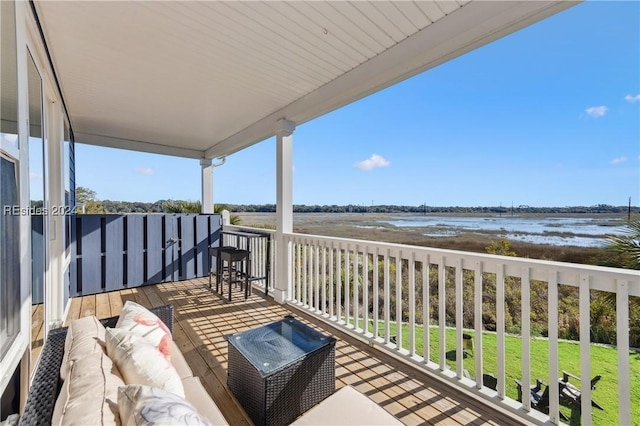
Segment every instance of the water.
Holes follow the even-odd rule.
[[[611,235],[618,235],[624,233],[626,227],[614,225],[619,221],[611,218],[573,217],[512,217],[458,217],[436,216],[416,216],[414,217],[398,217],[379,222],[402,228],[430,228],[422,235],[434,237],[448,237],[458,235],[465,232],[491,232],[515,241],[562,246],[599,247],[606,244],[606,238]]]

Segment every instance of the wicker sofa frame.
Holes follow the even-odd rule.
[[[55,329],[50,331],[41,354],[39,363],[33,378],[24,411],[19,424],[32,426],[51,424],[54,407],[61,388],[60,369],[64,353],[64,348],[68,327]],[[165,305],[149,309],[162,320],[171,331],[173,331],[173,305]],[[105,327],[116,327],[118,316],[100,320]]]

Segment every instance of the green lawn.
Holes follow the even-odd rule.
[[[593,408],[593,425],[618,425],[618,388],[617,353],[616,349],[595,345],[591,345],[591,377],[601,374],[602,378],[592,392],[592,399],[603,407],[604,411]],[[517,392],[515,380],[522,378],[521,359],[521,337],[505,336],[506,350],[506,395],[516,400]],[[548,339],[533,339],[531,343],[531,380],[534,384],[537,377],[548,383]],[[563,370],[578,376],[580,375],[580,348],[577,343],[567,342],[558,342],[559,361],[558,378]],[[630,356],[631,384],[631,416],[633,425],[640,425],[640,354],[633,352]],[[483,333],[484,373],[497,373],[497,337],[495,333]],[[439,364],[439,329],[431,327],[430,335],[431,360]],[[455,351],[455,330],[446,329],[446,351]],[[416,326],[416,353],[422,354],[422,326]],[[475,361],[472,356],[464,360],[464,368],[474,377]],[[403,348],[409,348],[408,325],[403,325],[402,334]],[[570,408],[561,406],[561,411],[572,420],[571,424],[579,424],[576,418],[577,413],[572,417]],[[396,324],[392,323],[389,330],[392,335],[396,335]],[[455,371],[455,361],[447,361],[449,367]],[[379,334],[384,335],[384,324],[380,323]],[[570,381],[579,387],[580,383],[572,377]],[[475,333],[466,331],[464,333],[473,335]],[[372,331],[371,323],[368,331]]]

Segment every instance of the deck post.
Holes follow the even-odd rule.
[[[213,169],[212,160],[204,158],[200,159],[201,173],[201,212],[210,214],[214,212],[213,199]]]
[[[292,135],[295,128],[295,123],[281,118],[276,124],[276,176],[277,180],[276,197],[276,237],[274,299],[280,303],[286,302],[290,296],[290,287],[292,282],[291,265],[291,251],[289,246],[285,241],[285,234],[290,234],[293,230],[292,178],[292,145],[293,139]]]

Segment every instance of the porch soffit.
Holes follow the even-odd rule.
[[[299,124],[347,104],[569,7],[576,2],[556,1],[386,1],[364,2],[289,1],[257,2],[230,1],[192,2],[74,2],[42,1],[35,4],[69,113],[77,142],[195,158],[227,155],[272,136],[278,119],[285,118]]]

